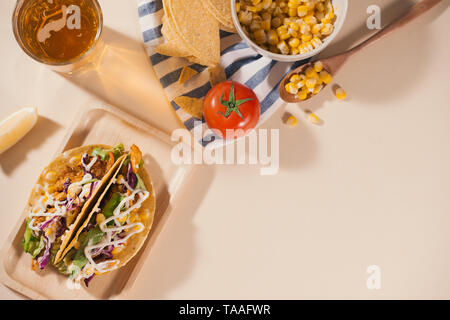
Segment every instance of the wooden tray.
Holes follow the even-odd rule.
[[[56,152],[55,156],[67,150],[78,146],[98,143],[102,144],[115,145],[122,141],[127,149],[134,143],[140,147],[144,155],[145,165],[151,176],[156,193],[156,210],[154,223],[147,240],[137,255],[124,267],[93,280],[88,289],[82,284],[80,289],[71,289],[66,285],[67,277],[59,274],[50,265],[44,271],[32,272],[31,267],[31,256],[23,252],[21,242],[24,231],[24,220],[27,214],[25,209],[2,249],[0,259],[0,281],[7,286],[32,299],[126,299],[161,229],[169,214],[177,207],[176,202],[187,178],[193,174],[193,166],[180,166],[173,164],[170,157],[171,151],[175,143],[171,141],[169,136],[149,126],[143,122],[117,109],[110,107],[98,107],[79,114],[73,125],[69,130],[63,142]]]

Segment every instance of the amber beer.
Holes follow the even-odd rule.
[[[45,64],[53,66],[61,66],[74,65],[88,56],[99,41],[102,29],[102,13],[97,0],[19,0],[13,17],[14,33],[19,44],[26,53],[36,60]]]

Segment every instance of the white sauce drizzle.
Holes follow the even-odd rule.
[[[90,277],[93,274],[86,274],[86,271],[92,268],[101,273],[108,272],[114,270],[118,267],[120,260],[107,260],[96,264],[92,257],[92,250],[97,249],[102,249],[111,245],[118,247],[123,247],[121,244],[126,242],[132,236],[143,231],[145,226],[140,222],[131,224],[129,222],[129,217],[127,220],[127,224],[122,226],[118,219],[122,219],[134,210],[140,208],[143,202],[149,197],[150,193],[144,190],[135,190],[128,196],[123,199],[113,212],[112,216],[105,220],[100,224],[100,228],[105,234],[100,243],[95,245],[89,243],[84,250],[85,255],[89,262],[83,269],[78,278],[78,279]],[[128,229],[132,229],[124,238],[116,240],[112,240],[112,234],[118,234]],[[133,201],[137,195],[139,199],[133,206],[129,207],[129,201]],[[115,221],[116,227],[108,227],[107,224],[111,221]],[[120,211],[124,206],[128,209],[124,211]]]
[[[39,228],[50,219],[54,217],[61,216],[65,217],[67,214],[67,209],[66,204],[69,200],[69,196],[66,201],[55,201],[54,197],[48,192],[48,183],[46,183],[43,188],[42,185],[36,185],[35,190],[37,192],[44,191],[45,195],[41,196],[35,208],[30,211],[28,216],[32,218],[28,225],[30,229],[38,233],[43,231]],[[90,173],[86,173],[83,177],[81,181],[72,184],[77,185],[84,186],[81,193],[79,199],[83,202],[83,197],[87,197],[90,192],[90,183],[86,184],[86,183],[94,179]],[[86,170],[89,171],[95,163],[99,157],[95,156],[94,157],[89,164],[85,166]],[[40,224],[34,225],[35,221],[34,217],[47,217],[48,219]],[[51,213],[47,212],[47,206],[51,206],[55,208],[55,212]],[[55,240],[49,237],[50,242],[53,243]],[[45,202],[43,202],[45,198],[47,198]]]
[[[83,166],[85,167],[86,171],[90,171],[92,167],[96,162],[98,158],[97,156],[94,156],[90,163],[86,165],[85,166],[83,162]],[[84,154],[82,158],[83,159],[87,154]]]

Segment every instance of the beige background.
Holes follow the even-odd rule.
[[[444,0],[440,6],[410,26],[353,58],[334,79],[348,91],[349,101],[337,102],[329,88],[313,101],[302,104],[302,108],[315,110],[324,122],[322,126],[309,124],[299,106],[291,105],[286,108],[300,118],[299,126],[293,129],[285,127],[281,120],[285,108],[280,109],[263,127],[280,129],[280,173],[275,176],[260,176],[258,166],[228,166],[202,167],[192,184],[195,194],[185,194],[186,210],[170,216],[144,266],[135,288],[135,297],[172,299],[209,298],[450,298],[450,143],[450,80],[450,45],[447,40],[450,29],[449,0]],[[0,1],[1,76],[0,81],[0,118],[24,106],[37,106],[42,117],[29,136],[0,157],[1,216],[0,243],[5,241],[23,208],[34,181],[53,154],[77,111],[98,101],[106,101],[169,133],[180,125],[168,104],[142,47],[135,0],[100,0],[104,11],[106,29],[105,36],[110,48],[105,72],[97,77],[66,79],[31,60],[16,45],[11,28],[10,19],[15,0]],[[404,0],[350,0],[349,14],[341,34],[323,55],[330,55],[346,49],[371,33],[365,26],[366,8],[371,4],[378,4],[384,9],[382,19],[383,26],[406,11],[414,1]],[[367,290],[367,266],[381,266],[381,290]],[[23,298],[0,284],[0,299]]]

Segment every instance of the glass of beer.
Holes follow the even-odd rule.
[[[39,62],[49,66],[55,71],[67,73],[72,73],[88,66],[94,66],[102,51],[101,37],[103,26],[103,18],[101,9],[97,0],[18,0],[13,15],[13,28],[16,39],[21,48],[32,58]]]

